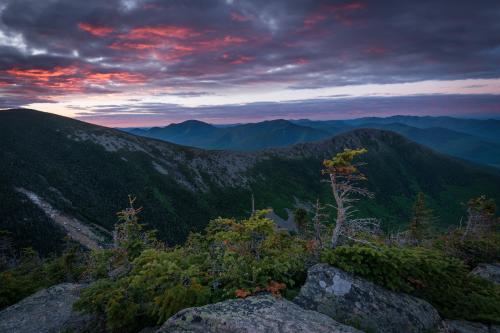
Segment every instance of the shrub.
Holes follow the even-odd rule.
[[[368,279],[394,291],[405,292],[429,301],[444,317],[496,323],[500,322],[500,287],[482,279],[469,275],[466,265],[459,260],[448,256],[438,251],[421,248],[404,248],[388,247],[374,248],[361,246],[343,247],[332,250],[325,250],[322,255],[322,261]]]
[[[0,310],[32,294],[41,289],[46,288],[59,283],[77,281],[85,270],[86,258],[78,246],[71,246],[66,249],[60,257],[44,260],[40,259],[37,252],[31,249],[24,249],[18,266],[4,271],[0,273]]]
[[[463,230],[456,230],[444,236],[443,236],[436,240],[434,246],[447,254],[457,258],[463,261],[472,269],[480,263],[500,262],[500,233],[491,233],[482,237],[463,237]]]
[[[104,278],[85,290],[76,305],[77,309],[98,315],[110,331],[128,332],[149,325],[160,324],[183,308],[202,305],[242,295],[248,296],[255,292],[265,290],[275,293],[283,291],[287,296],[305,279],[307,254],[305,242],[278,230],[272,221],[264,217],[264,212],[259,212],[247,220],[240,221],[219,218],[211,222],[206,229],[206,235],[191,234],[185,245],[181,247],[162,249],[156,248],[144,250],[132,263],[132,272],[114,281]],[[106,262],[106,255],[93,254]]]

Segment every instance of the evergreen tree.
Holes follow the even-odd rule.
[[[302,208],[297,208],[294,212],[294,221],[296,225],[298,233],[301,237],[306,238],[308,237],[308,233],[309,221],[308,215],[306,210]]]
[[[421,244],[422,242],[430,237],[432,224],[436,221],[432,211],[427,206],[425,200],[425,196],[423,192],[419,192],[413,206],[411,219],[408,232],[410,241],[416,244]]]
[[[142,207],[136,209],[134,205],[136,198],[129,196],[129,207],[117,213],[118,217],[118,222],[115,226],[114,235],[114,245],[116,249],[122,250],[130,261],[136,258],[141,252],[147,248],[153,248],[159,246],[159,243],[155,236],[155,231],[148,231],[144,230],[144,225],[140,224],[138,214],[142,211]]]

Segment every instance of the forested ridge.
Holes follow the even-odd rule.
[[[322,161],[345,148],[367,147],[368,152],[364,158],[366,165],[360,167],[367,176],[367,188],[374,193],[374,200],[359,202],[358,214],[378,216],[385,231],[396,231],[405,227],[414,198],[419,191],[425,193],[429,206],[439,211],[437,225],[442,229],[457,224],[466,214],[465,204],[470,197],[485,194],[499,201],[500,176],[497,170],[477,166],[439,154],[391,132],[363,129],[343,134],[321,142],[299,144],[291,147],[247,153],[199,150],[130,135],[118,131],[32,110],[13,110],[0,112],[2,128],[0,132],[1,160],[0,205],[4,213],[2,229],[12,232],[16,248],[31,246],[44,255],[61,251],[65,232],[24,195],[15,189],[22,188],[35,194],[60,212],[91,226],[100,234],[99,226],[108,230],[102,236],[108,240],[116,220],[110,212],[119,211],[128,194],[136,195],[144,208],[143,218],[149,228],[157,230],[158,237],[170,245],[183,243],[190,231],[201,231],[211,219],[221,216],[244,218],[250,212],[252,193],[257,209],[270,208],[286,219],[286,209],[293,211],[296,207],[314,204],[317,198],[324,202],[329,196],[329,189],[322,181],[321,168]]]
[[[497,262],[500,258],[500,233],[495,201],[485,195],[469,199],[466,204],[466,218],[460,226],[442,232],[437,223],[439,212],[429,208],[425,195],[421,192],[414,198],[407,227],[397,232],[384,232],[378,217],[354,214],[358,205],[374,197],[366,186],[368,177],[361,168],[367,149],[346,149],[323,161],[321,171],[330,193],[329,200],[316,202],[313,207],[295,209],[296,233],[277,228],[275,222],[266,217],[267,210],[252,210],[245,219],[221,218],[212,219],[203,232],[191,232],[182,246],[170,246],[157,238],[154,231],[146,228],[142,220],[144,208],[138,206],[137,198],[129,195],[127,207],[117,213],[117,222],[114,227],[112,246],[106,249],[85,250],[68,240],[62,255],[51,259],[41,259],[35,251],[27,248],[19,256],[13,251],[3,251],[2,262],[4,271],[0,273],[0,305],[5,307],[41,288],[66,281],[90,283],[74,306],[76,310],[92,315],[94,319],[89,329],[93,332],[136,332],[145,327],[160,325],[180,310],[233,298],[244,298],[265,293],[293,300],[305,281],[308,268],[317,263],[325,263],[367,279],[392,291],[407,293],[426,300],[436,308],[442,318],[461,319],[489,324],[500,324],[500,285],[469,273],[478,263]],[[9,249],[9,233],[2,232],[3,249]],[[329,204],[335,208],[330,214],[324,207]]]

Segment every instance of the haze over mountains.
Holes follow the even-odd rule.
[[[322,161],[345,148],[365,147],[369,151],[362,160],[368,164],[361,169],[368,177],[367,187],[375,193],[375,199],[359,202],[360,214],[380,217],[386,230],[397,230],[407,224],[416,192],[426,193],[430,207],[439,208],[441,227],[457,224],[464,212],[463,202],[474,196],[484,194],[500,200],[500,172],[446,156],[413,142],[394,132],[375,129],[356,129],[319,141],[251,152],[209,151],[141,137],[51,114],[28,110],[9,110],[0,112],[0,207],[3,213],[2,227],[13,234],[17,247],[31,246],[45,254],[63,246],[62,239],[72,225],[75,233],[87,238],[82,226],[89,228],[96,241],[108,239],[117,217],[113,213],[125,207],[128,194],[137,195],[139,205],[144,207],[142,221],[157,230],[160,238],[171,244],[181,243],[190,231],[203,229],[210,219],[219,216],[248,216],[251,207],[250,198],[254,193],[257,208],[271,207],[286,219],[285,208],[292,209],[298,205],[315,201],[318,197],[325,203],[330,202],[331,192],[321,180]],[[283,121],[263,123],[269,125],[279,124],[283,132],[296,131],[297,135],[293,140],[318,140],[325,131]],[[197,134],[220,132],[219,128],[197,122],[188,122]],[[270,127],[253,133],[270,133],[269,140],[280,131]],[[229,130],[231,140],[245,140]],[[254,124],[237,127],[253,129]],[[183,128],[185,124],[168,128]]]
[[[325,139],[337,134],[358,128],[371,128],[382,129],[396,132],[418,143],[423,144],[437,151],[481,164],[500,167],[500,120],[489,120],[463,119],[448,117],[393,116],[386,118],[363,118],[348,120],[314,121],[306,119],[296,120],[276,120],[228,126],[211,125],[197,120],[191,120],[162,127],[155,127],[147,129],[135,128],[123,129],[134,134],[184,145],[207,149],[219,149],[249,151],[273,147],[283,147],[303,142],[315,141]]]

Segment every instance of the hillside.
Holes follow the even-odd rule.
[[[206,151],[135,136],[117,130],[101,127],[54,115],[30,110],[0,111],[0,159],[7,162],[0,164],[0,210],[2,214],[2,228],[11,231],[18,247],[31,245],[46,253],[61,247],[62,227],[68,229],[68,224],[85,236],[84,226],[100,237],[109,237],[106,231],[111,229],[116,220],[114,213],[124,207],[129,194],[136,194],[139,205],[143,206],[142,220],[151,227],[157,229],[159,237],[171,244],[182,242],[190,231],[202,229],[211,218],[218,216],[248,216],[251,193],[255,194],[257,208],[273,207],[282,216],[285,208],[293,208],[297,202],[312,202],[319,196],[323,202],[331,202],[328,186],[320,182],[322,177],[320,173],[322,160],[346,147],[366,147],[369,151],[364,160],[368,164],[362,168],[368,177],[368,187],[376,193],[376,200],[360,204],[360,213],[382,218],[387,229],[401,228],[408,220],[409,209],[417,192],[422,191],[428,195],[430,204],[441,218],[441,226],[457,223],[463,211],[460,203],[475,195],[484,193],[500,200],[500,175],[496,171],[483,168],[439,154],[391,132],[371,129],[360,129],[320,142],[298,144],[290,147],[253,152]],[[48,218],[39,207],[52,209]],[[25,193],[32,193],[31,200]]]

